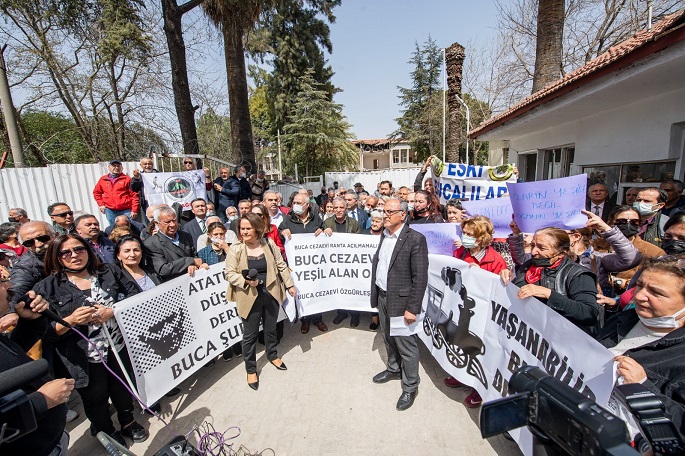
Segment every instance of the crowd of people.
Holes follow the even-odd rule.
[[[399,379],[403,389],[396,408],[404,411],[413,405],[419,383],[417,336],[390,336],[389,318],[402,317],[410,325],[420,312],[427,283],[428,256],[425,236],[410,228],[417,223],[459,223],[462,235],[454,240],[454,257],[497,275],[519,287],[518,298],[534,297],[613,351],[623,383],[640,382],[659,396],[680,433],[685,435],[685,364],[677,353],[685,342],[685,205],[682,181],[669,180],[656,187],[630,189],[621,205],[602,180],[588,182],[586,226],[571,231],[552,226],[525,235],[513,221],[508,238],[495,238],[493,224],[486,216],[469,217],[457,199],[442,204],[435,193],[432,179],[425,178],[431,159],[424,164],[412,186],[395,188],[387,179],[368,192],[359,181],[349,190],[335,183],[317,195],[303,188],[287,196],[271,190],[263,172],[248,177],[245,167],[222,168],[214,180],[205,167],[206,188],[212,199],[195,198],[186,212],[178,205],[148,205],[141,174],[157,172],[147,156],[129,178],[115,159],[93,190],[93,197],[109,223],[103,231],[97,216],[80,211],[68,202],[55,202],[45,209],[52,223],[31,220],[25,209],[11,208],[8,222],[0,224],[0,331],[9,334],[0,340],[14,354],[0,357],[0,372],[43,356],[50,364],[52,380],[27,388],[34,398],[39,422],[38,432],[7,445],[39,455],[65,454],[69,439],[63,428],[69,411],[64,405],[72,388],[80,395],[93,436],[102,431],[121,443],[145,441],[149,433],[134,419],[132,395],[110,374],[131,370],[131,361],[111,308],[116,302],[212,264],[223,263],[228,283],[227,300],[235,301],[244,329],[242,342],[222,353],[225,361],[242,354],[250,389],[259,389],[256,355],[257,341],[263,337],[268,361],[278,370],[288,369],[277,351],[284,327],[277,320],[279,303],[298,293],[287,265],[284,243],[297,233],[331,236],[341,232],[380,236],[380,244],[372,265],[371,294],[370,331],[380,328],[388,355],[386,369],[372,379],[377,384]],[[313,324],[321,333],[329,330],[321,313],[300,318],[300,333],[307,334]],[[339,310],[331,322],[338,326],[350,316],[350,327],[358,327],[365,313]],[[40,312],[48,307],[70,325],[46,322]],[[465,400],[466,407],[478,407],[483,401],[474,389]],[[443,383],[452,388],[465,387],[456,378],[446,377]],[[195,159],[184,158],[184,170],[196,170]],[[117,412],[118,430],[109,413],[110,400]],[[78,328],[89,340],[82,339],[69,328]]]

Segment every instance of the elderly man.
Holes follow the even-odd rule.
[[[603,183],[599,182],[589,186],[587,194],[589,200],[586,204],[586,209],[594,214],[600,216],[607,223],[609,216],[615,205],[609,198],[608,187]]]
[[[148,203],[144,194],[144,184],[140,173],[155,173],[159,172],[154,167],[152,158],[148,157],[144,157],[140,159],[140,165],[141,169],[134,169],[131,179],[131,190],[139,193],[139,197],[141,209],[140,213],[144,214],[148,207]],[[140,220],[144,222],[146,220]]]
[[[94,215],[86,214],[78,217],[75,221],[76,232],[82,237],[87,240],[95,252],[97,256],[102,263],[108,263],[113,264],[116,260],[114,252],[115,244],[102,233],[100,229],[100,225],[98,220]]]
[[[26,210],[19,208],[13,208],[9,210],[8,216],[8,221],[18,223],[22,225],[31,221],[28,217]]]
[[[312,212],[306,193],[298,193],[294,196],[292,212],[286,217],[285,217],[279,227],[281,235],[290,240],[292,234],[308,233],[312,233],[317,236],[326,230],[326,234],[331,235],[333,230],[324,227],[323,221],[317,212]],[[302,324],[301,329],[302,334],[308,334],[310,327],[310,323],[315,324],[321,332],[329,330],[322,320],[321,314],[315,314],[301,319]]]
[[[201,258],[196,258],[196,250],[192,238],[189,234],[179,230],[176,212],[168,207],[162,207],[155,210],[154,217],[158,227],[158,232],[145,241],[145,246],[147,250],[147,259],[155,271],[165,282],[187,273],[192,276],[197,269],[201,267],[207,269],[208,265],[202,262]]]
[[[638,187],[630,187],[626,192],[625,197],[624,204],[632,206],[635,201],[640,190],[640,188]]]
[[[226,208],[232,206],[222,207],[221,203],[222,197],[221,190],[228,180],[230,176],[230,172],[228,167],[221,167],[219,170],[219,175],[212,183],[213,188],[215,197],[214,198],[214,202],[215,206],[219,208],[218,214],[222,221],[222,222],[226,222],[226,218],[225,213]],[[223,198],[225,199],[228,197],[223,194]]]
[[[105,233],[108,237],[115,227],[119,227],[128,228],[133,236],[140,237],[141,233],[145,230],[145,225],[136,221],[130,219],[125,215],[120,215],[115,218],[115,224],[109,226],[105,229]]]
[[[685,210],[685,196],[682,195],[683,191],[683,181],[671,179],[661,183],[659,188],[665,192],[668,197],[664,206],[661,210],[662,215],[669,216],[675,211],[681,211]]]
[[[93,195],[101,212],[106,216],[110,225],[114,225],[114,220],[117,215],[127,215],[132,219],[136,218],[140,207],[139,194],[132,190],[132,182],[130,177],[123,173],[122,161],[116,160],[111,160],[108,167],[109,173],[101,177],[96,184],[93,190]]]
[[[409,188],[405,186],[403,186],[398,189],[397,195],[400,200],[407,201],[407,197],[410,192]]]
[[[399,412],[411,407],[417,394],[419,382],[419,356],[418,339],[416,335],[404,336],[390,336],[390,318],[403,318],[405,325],[413,324],[422,308],[422,303],[428,280],[428,251],[425,237],[407,226],[408,216],[407,203],[396,199],[391,199],[385,203],[384,214],[384,229],[378,249],[372,261],[371,288],[371,306],[378,309],[381,330],[384,339],[387,355],[386,369],[372,378],[375,383],[385,383],[392,380],[402,380],[402,392],[396,406]]]
[[[19,231],[19,241],[29,250],[19,258],[10,271],[10,280],[12,284],[12,298],[10,302],[10,313],[0,319],[0,332],[4,332],[8,328],[17,324],[18,316],[14,313],[14,307],[18,299],[32,289],[34,285],[45,277],[44,266],[44,257],[49,245],[55,237],[55,230],[47,223],[39,221],[34,221],[22,225]]]
[[[52,225],[57,234],[73,233],[75,229],[74,224],[74,213],[71,209],[70,206],[62,202],[56,202],[47,207],[47,212],[52,221]]]
[[[660,247],[664,232],[664,226],[669,218],[661,213],[667,199],[667,194],[661,189],[654,187],[650,187],[641,189],[633,205],[640,216],[641,225],[638,234],[643,240]]]
[[[229,225],[228,229],[232,231],[237,234],[238,232],[238,223],[241,217],[246,214],[250,212],[252,205],[250,199],[243,199],[238,204],[238,218],[232,221]]]
[[[230,206],[238,207],[238,202],[245,199],[250,200],[251,194],[250,185],[246,177],[245,166],[237,166],[234,175],[230,176],[222,186],[219,197],[218,211],[221,213],[225,213],[225,209]]]

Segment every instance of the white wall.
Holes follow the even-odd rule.
[[[517,138],[510,139],[510,162],[516,158],[514,154],[537,149],[545,149],[575,143],[575,158],[574,163],[580,166],[675,159],[680,159],[676,166],[676,176],[682,176],[682,149],[678,151],[671,150],[671,130],[674,123],[685,122],[685,88],[625,105],[619,108],[606,111],[539,132]]]

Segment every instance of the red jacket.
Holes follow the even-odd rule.
[[[490,246],[487,247],[485,255],[480,262],[476,258],[472,256],[468,250],[461,246],[453,253],[453,256],[466,262],[478,265],[482,269],[497,274],[507,268],[506,262],[501,255]]]
[[[267,235],[267,237],[271,239],[279,249],[281,253],[284,260],[286,259],[286,255],[284,246],[280,237],[279,231],[276,225],[271,224],[271,229]]]
[[[139,213],[139,194],[131,190],[131,178],[122,173],[112,182],[109,174],[102,176],[98,181],[93,191],[93,195],[99,207],[103,206],[112,210],[129,210],[136,213]]]

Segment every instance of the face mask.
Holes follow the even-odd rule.
[[[663,316],[659,317],[647,318],[638,315],[639,318],[644,325],[651,328],[670,329],[676,329],[679,327],[679,323],[676,318],[685,312],[685,308],[670,316]]]
[[[240,179],[242,179],[246,178],[246,174],[244,173],[240,173],[239,176]]]
[[[543,258],[545,257],[537,258],[533,257],[532,259],[531,257],[532,263],[533,265],[539,267],[547,267],[551,266],[552,263],[550,258]]]
[[[207,211],[206,216],[208,217],[212,216],[216,216],[216,212],[214,211]]]
[[[474,248],[478,246],[476,238],[463,234],[462,237],[462,244],[465,248],[469,249]]]
[[[408,203],[408,209],[409,211],[413,211],[414,209],[414,204],[412,203]]]
[[[641,216],[647,216],[655,214],[657,211],[653,209],[653,205],[643,202],[635,202],[633,203],[633,207],[640,215]]]
[[[240,217],[237,215],[231,215],[233,216],[228,216],[228,220],[231,222],[238,219]]]
[[[661,245],[662,249],[669,255],[673,255],[685,253],[685,241],[681,240],[669,239],[663,239]]]
[[[261,183],[265,180],[262,178],[257,178],[256,181],[260,183]]]
[[[370,214],[371,210],[371,208],[367,207],[364,208],[364,209],[367,214]]]
[[[304,206],[295,204],[292,209],[293,209],[293,211],[296,215],[300,215],[304,213]]]
[[[639,231],[639,227],[636,226],[631,224],[624,224],[620,225],[616,225],[621,233],[627,238],[630,238],[636,235],[637,235],[638,231]]]

